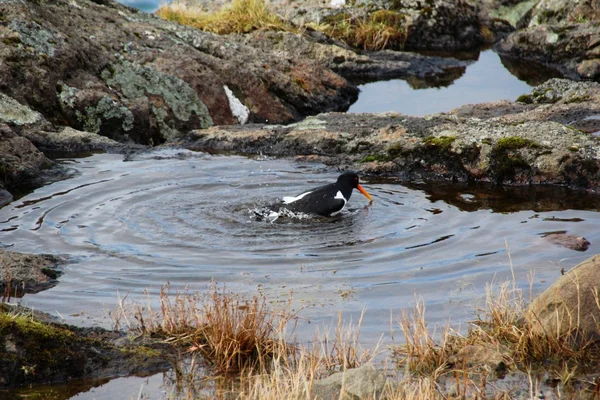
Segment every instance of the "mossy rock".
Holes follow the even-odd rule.
[[[430,136],[423,139],[423,143],[428,146],[433,146],[445,150],[449,149],[456,139],[456,137],[448,136],[440,136],[438,137],[434,136]]]
[[[113,344],[114,340],[124,337],[124,333],[109,331],[98,328],[79,328],[51,322],[52,317],[41,313],[34,313],[29,309],[0,305],[0,388],[15,387],[32,384],[64,382],[72,379],[105,376],[115,376],[134,372],[163,370],[169,367],[160,351],[144,346],[134,346],[129,343],[117,346]]]
[[[375,162],[383,162],[390,161],[395,157],[393,157],[389,154],[373,154],[367,156],[360,160],[360,163]]]
[[[542,146],[536,142],[529,139],[516,136],[511,136],[513,137],[508,137],[499,139],[495,147],[495,151],[501,152],[520,149],[523,148],[531,148],[529,149],[537,148],[541,148]]]

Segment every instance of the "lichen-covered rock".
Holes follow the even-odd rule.
[[[19,127],[40,124],[43,120],[43,116],[39,113],[30,109],[29,107],[23,105],[14,99],[4,94],[0,93],[0,123]]]
[[[236,122],[224,86],[228,87],[239,101],[249,110],[248,120],[256,122],[288,123],[318,111],[343,109],[356,99],[358,89],[343,78],[316,62],[293,55],[281,59],[274,51],[261,51],[219,36],[169,22],[110,1],[95,2],[87,0],[60,0],[51,2],[0,2],[0,17],[7,22],[0,27],[0,73],[3,83],[2,92],[57,125],[68,125],[74,128],[104,135],[116,140],[148,144],[158,144],[178,136],[190,129],[204,128],[213,124],[232,124]]]
[[[577,24],[565,25],[542,25],[526,28],[513,33],[504,40],[496,45],[495,49],[501,56],[506,57],[527,60],[533,60],[553,67],[562,72],[564,76],[574,79],[596,79],[600,77],[600,69],[598,65],[600,58],[600,27],[595,21]]]
[[[531,17],[528,25],[531,27],[542,25],[561,25],[600,20],[600,10],[597,3],[592,0],[540,0],[531,11]]]
[[[515,28],[520,29],[526,26],[529,22],[532,13],[532,9],[538,4],[540,0],[486,0],[483,2],[485,7],[489,12],[490,16],[504,20],[510,23]]]

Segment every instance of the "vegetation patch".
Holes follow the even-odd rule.
[[[360,160],[361,163],[374,162],[384,162],[393,160],[394,156],[393,158],[390,154],[373,154],[367,156]]]
[[[20,384],[37,381],[60,381],[83,376],[85,372],[87,354],[81,348],[87,340],[82,338],[64,326],[44,323],[36,319],[32,314],[11,312],[7,306],[3,306],[0,315],[0,365],[3,377],[0,381],[0,386]]]
[[[456,137],[446,136],[440,136],[438,137],[434,136],[430,136],[423,139],[423,143],[429,146],[434,146],[445,150],[450,148],[452,144],[456,139]]]
[[[516,136],[511,136],[513,137],[508,137],[499,139],[494,149],[499,152],[503,152],[525,148],[534,149],[541,148],[542,146],[536,142],[529,139]]]
[[[400,367],[420,375],[425,375],[436,380],[443,376],[454,376],[458,373],[466,381],[479,377],[485,385],[485,376],[481,378],[481,373],[485,371],[487,361],[492,363],[497,374],[502,376],[509,370],[518,370],[531,374],[536,372],[545,371],[565,382],[574,371],[591,371],[598,363],[597,347],[592,340],[581,341],[576,325],[567,330],[572,334],[560,335],[540,331],[536,321],[531,321],[523,317],[526,306],[522,291],[511,286],[509,281],[495,288],[488,285],[485,307],[474,322],[470,324],[467,334],[463,336],[448,326],[438,340],[434,340],[427,328],[422,304],[417,306],[412,316],[404,315],[399,321],[406,339],[405,344],[394,347],[393,356]],[[475,365],[466,357],[465,349],[493,349]]]
[[[206,294],[177,293],[173,298],[165,287],[161,295],[161,312],[155,313],[150,309],[136,308],[134,315],[144,334],[161,335],[166,342],[186,348],[191,359],[177,367],[177,387],[191,398],[197,398],[198,391],[206,387],[205,378],[198,384],[197,375],[207,376],[211,369],[198,370],[195,366],[202,365],[195,357],[200,354],[213,367],[219,378],[215,377],[215,398],[227,394],[246,399],[321,398],[312,391],[323,384],[317,380],[336,372],[358,367],[372,360],[381,350],[364,351],[358,342],[362,315],[357,325],[344,324],[340,313],[334,331],[317,332],[313,342],[307,345],[287,343],[282,327],[295,322],[295,314],[287,304],[267,311],[263,293],[246,298],[228,292],[213,285]],[[388,381],[374,398],[398,399],[478,399],[482,398],[507,399],[523,397],[508,386],[504,392],[498,390],[493,381],[513,372],[525,373],[525,392],[530,388],[529,395],[535,396],[540,376],[549,376],[568,390],[579,390],[579,394],[593,395],[594,385],[586,385],[575,389],[576,375],[594,370],[598,364],[598,348],[590,341],[581,340],[575,327],[565,335],[556,335],[539,329],[536,321],[529,321],[524,315],[526,304],[521,290],[507,282],[498,286],[488,286],[485,307],[479,311],[465,335],[447,325],[440,335],[428,329],[423,303],[419,301],[411,313],[403,313],[397,320],[404,337],[402,343],[389,348],[388,359],[394,362],[400,372],[400,379],[391,378],[388,370]],[[335,393],[326,398],[343,398]]]
[[[264,0],[234,0],[216,12],[207,12],[199,6],[195,5],[191,2],[181,1],[176,1],[162,6],[156,13],[161,18],[206,31],[218,34],[247,33],[258,30],[297,31],[294,27],[269,10]]]
[[[406,39],[406,24],[407,15],[400,12],[388,10],[379,10],[361,17],[354,17],[348,14],[343,13],[331,18],[320,25],[312,27],[326,33],[332,37],[343,41],[351,46],[368,50],[379,50],[387,48],[398,49],[403,49]]]
[[[520,95],[516,100],[518,102],[526,104],[533,104],[534,102],[533,97],[529,94],[522,94],[524,95]]]

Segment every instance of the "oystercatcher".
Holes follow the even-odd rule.
[[[282,202],[273,207],[274,211],[278,211],[282,209],[309,214],[315,214],[323,216],[334,216],[340,213],[350,199],[353,189],[357,189],[372,202],[374,200],[359,183],[359,179],[355,172],[345,172],[340,175],[335,183],[324,185],[302,193],[294,197],[283,197]]]

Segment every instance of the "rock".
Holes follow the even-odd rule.
[[[534,299],[524,312],[524,318],[532,324],[534,331],[549,335],[560,335],[564,337],[571,335],[585,343],[588,339],[599,340],[598,321],[600,317],[600,310],[597,299],[598,289],[598,270],[600,266],[600,256],[596,255],[574,267],[561,277],[551,286]]]
[[[575,22],[598,21],[600,18],[600,11],[597,6],[592,1],[572,0],[540,0],[531,11],[531,16],[529,26],[533,27],[541,25],[562,25],[571,24]]]
[[[0,93],[0,123],[18,127],[36,125],[40,123],[44,120],[43,116],[39,113],[30,109],[29,107],[23,105],[14,99],[4,94]]]
[[[515,28],[520,29],[528,25],[531,16],[532,10],[539,2],[539,0],[488,0],[484,2],[487,10],[489,10],[490,16],[505,20],[511,24]]]
[[[0,291],[5,291],[5,294],[11,296],[16,293],[34,293],[52,286],[57,283],[57,277],[62,273],[55,268],[60,264],[66,262],[66,260],[50,255],[40,255],[16,253],[4,250],[0,250]]]
[[[44,170],[47,170],[53,166],[53,162],[44,156],[29,140],[24,137],[18,136],[8,125],[0,125],[0,186],[3,186],[10,191],[18,187],[30,187],[40,185],[43,181]]]
[[[46,314],[36,313],[21,307],[12,307],[2,304],[0,308],[0,389],[36,384],[66,382],[73,379],[84,378],[104,378],[163,371],[169,368],[161,347],[152,343],[141,343],[125,337],[126,333],[109,331],[98,328],[79,328],[55,323],[55,319]]]
[[[578,80],[583,78],[592,79],[598,76],[597,58],[600,57],[598,45],[600,41],[600,26],[594,22],[566,25],[542,25],[531,27],[512,33],[504,40],[496,45],[495,49],[501,56],[516,59],[532,60],[552,67],[560,71],[565,77]]]
[[[472,370],[473,368],[482,369],[487,369],[495,372],[501,376],[505,374],[509,370],[514,368],[514,364],[512,360],[511,351],[502,345],[494,346],[488,343],[480,344],[469,344],[462,347],[454,354],[448,358],[448,362],[455,368],[459,370],[467,369]]]
[[[512,30],[510,26],[502,21],[490,19],[485,12],[477,7],[476,3],[459,0],[433,0],[429,1],[411,0],[354,0],[346,2],[347,6],[341,9],[333,9],[329,7],[322,7],[300,8],[291,14],[290,19],[297,24],[305,24],[310,23],[335,25],[341,19],[349,20],[358,25],[368,16],[372,16],[381,11],[397,13],[401,20],[395,27],[404,34],[404,39],[392,50],[434,50],[453,51],[478,49],[482,44],[494,42]]]
[[[544,235],[544,240],[545,239],[551,243],[574,250],[579,251],[585,251],[589,248],[590,242],[583,237],[573,235],[569,235],[565,233],[551,233],[553,234]]]
[[[96,133],[120,141],[154,145],[176,138],[191,129],[205,128],[213,124],[232,124],[236,122],[225,87],[249,110],[249,122],[288,123],[319,111],[343,109],[356,99],[358,90],[343,78],[314,61],[291,54],[282,57],[273,51],[261,50],[218,36],[157,18],[108,0],[101,2],[60,0],[52,2],[0,2],[0,13],[6,22],[0,30],[3,45],[0,49],[0,74],[3,78],[2,92],[7,96],[0,98],[0,112],[13,109],[6,101],[10,98],[34,112],[15,116],[26,121],[43,116],[53,124]],[[5,112],[4,121],[15,119]]]
[[[23,136],[29,140],[39,149],[45,152],[57,153],[64,154],[97,152],[100,151],[112,151],[125,149],[124,146],[118,142],[107,137],[94,133],[83,131],[79,131],[69,127],[65,127],[58,132],[36,131],[23,133]],[[135,146],[128,146],[127,148],[131,149]]]
[[[463,182],[472,181],[490,182],[498,184],[557,184],[594,191],[600,189],[600,161],[597,156],[600,146],[594,138],[580,131],[567,127],[567,123],[577,123],[600,111],[600,87],[594,83],[568,84],[560,80],[550,82],[543,90],[534,88],[543,92],[543,96],[531,95],[531,104],[503,103],[490,105],[489,110],[482,114],[483,106],[459,109],[451,114],[437,114],[424,117],[412,117],[399,114],[322,114],[288,126],[252,125],[229,127],[224,126],[194,131],[186,138],[186,146],[192,150],[219,151],[277,156],[318,155],[327,163],[342,168],[351,168],[372,174],[393,175],[407,181],[421,180]],[[534,101],[555,103],[535,106]]]
[[[324,379],[318,380],[314,382],[310,398],[317,398],[323,400],[350,399],[355,400],[365,399],[379,398],[386,385],[387,378],[383,372],[378,370],[372,364],[367,364],[357,368],[336,373]]]
[[[258,47],[267,51],[275,51],[287,57],[298,56],[318,61],[325,67],[352,81],[366,81],[382,79],[403,78],[415,78],[422,81],[432,82],[421,87],[439,86],[440,81],[451,83],[463,74],[469,62],[455,59],[423,55],[411,52],[387,50],[357,53],[340,43],[330,40],[315,40],[306,35],[300,35],[287,32],[258,31],[247,35],[236,35],[235,40],[247,45]]]

